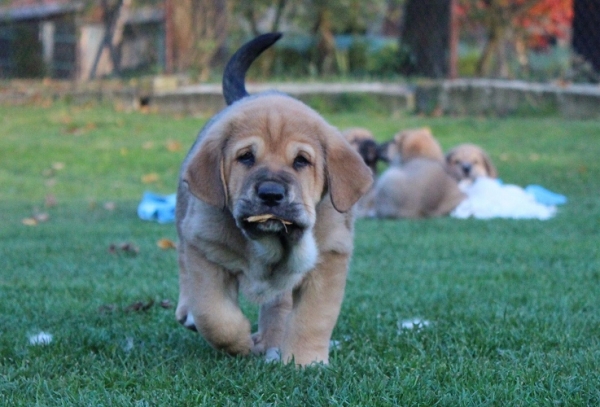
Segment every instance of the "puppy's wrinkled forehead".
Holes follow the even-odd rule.
[[[291,98],[280,96],[269,96],[249,101],[241,105],[232,124],[229,136],[229,146],[232,152],[238,152],[246,149],[257,155],[268,155],[272,154],[276,157],[288,157],[302,151],[313,157],[320,153],[321,123],[323,119],[305,105]]]

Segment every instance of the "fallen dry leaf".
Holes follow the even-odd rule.
[[[125,308],[125,312],[133,311],[137,312],[142,311],[146,311],[150,309],[154,304],[154,300],[150,299],[148,302],[138,301],[131,304]]]
[[[48,207],[53,207],[57,205],[57,201],[56,197],[52,194],[48,194],[45,198],[45,207],[50,208]]]
[[[173,140],[168,140],[166,143],[166,147],[168,151],[172,152],[176,152],[181,151],[182,147],[182,145],[179,141]]]
[[[104,203],[103,208],[108,211],[114,211],[116,208],[116,204],[113,202],[109,201]]]
[[[35,218],[26,218],[22,219],[22,224],[28,226],[35,226],[39,223],[38,222]]]
[[[56,185],[57,181],[57,179],[55,178],[49,178],[51,179],[47,179],[44,183],[46,187],[52,187]]]
[[[98,307],[98,312],[103,313],[110,313],[114,312],[117,308],[116,305],[112,304],[105,304]]]
[[[47,222],[49,219],[49,214],[47,213],[38,213],[34,214],[33,218],[39,223]]]
[[[139,252],[139,248],[135,245],[134,244],[129,242],[124,242],[126,243],[116,244],[111,244],[109,247],[108,251],[112,254],[116,254],[120,252],[130,255],[134,256],[138,254]]]
[[[159,305],[163,308],[168,309],[173,307],[173,305],[171,301],[167,299],[165,299],[161,301]]]
[[[65,124],[68,124],[65,130],[66,133],[77,136],[84,134],[89,131],[97,128],[96,124],[92,122],[88,122],[88,123],[82,126],[79,126],[75,124],[69,122]]]
[[[142,148],[146,150],[152,149],[154,147],[154,143],[151,141],[147,141],[142,144]]]
[[[150,174],[146,174],[141,177],[141,181],[146,184],[156,182],[159,180],[159,175],[156,173],[148,173]]]
[[[172,249],[176,249],[176,243],[171,240],[166,238],[163,238],[157,241],[157,245],[160,249],[165,250]]]
[[[56,172],[53,168],[47,168],[42,171],[42,175],[47,178],[50,177],[54,176]]]

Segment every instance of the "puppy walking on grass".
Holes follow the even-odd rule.
[[[314,111],[297,100],[277,92],[266,92],[250,96],[246,91],[244,78],[248,68],[257,57],[280,38],[281,34],[273,33],[259,36],[242,46],[233,56],[226,67],[223,80],[223,92],[228,106],[205,125],[182,165],[177,198],[176,216],[179,239],[180,295],[175,317],[186,327],[198,331],[214,347],[231,354],[272,353],[278,349],[283,361],[306,365],[316,362],[328,363],[329,341],[340,311],[344,292],[348,265],[353,248],[353,205],[370,188],[372,177],[368,168],[339,132]],[[238,305],[238,291],[260,305],[258,332],[251,334],[250,324]]]

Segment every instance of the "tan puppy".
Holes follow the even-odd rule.
[[[281,34],[264,34],[244,45],[232,58],[225,71],[223,83],[224,94],[229,106],[207,123],[182,165],[177,198],[176,216],[179,239],[180,293],[176,317],[186,327],[199,331],[212,346],[232,354],[269,353],[279,349],[282,361],[305,365],[315,362],[327,363],[330,337],[337,320],[343,298],[348,264],[352,253],[353,218],[351,208],[370,187],[373,178],[362,159],[337,130],[306,105],[288,96],[272,92],[248,96],[244,84],[245,73],[252,62],[261,52],[280,38]],[[257,333],[251,336],[251,326],[238,305],[238,291],[261,305]]]
[[[428,158],[442,162],[444,161],[444,155],[441,147],[439,143],[435,138],[429,128],[421,128],[417,129],[410,129],[399,132],[394,137],[383,149],[382,157],[392,164],[398,164],[402,162],[407,162],[413,158]]]
[[[373,135],[368,129],[356,127],[354,128],[349,128],[342,131],[343,135],[350,144],[357,149],[361,141],[368,140],[375,140]]]
[[[390,167],[382,173],[375,186],[373,196],[374,216],[382,218],[423,218],[443,216],[451,212],[465,197],[458,187],[457,182],[446,172],[442,163],[426,158],[413,158],[403,165]]]
[[[388,153],[391,165],[388,169],[381,174],[370,194],[362,200],[369,209],[365,212],[372,216],[383,218],[426,218],[447,215],[464,199],[464,194],[459,190],[457,182],[447,172],[444,165],[444,157],[441,147],[428,128],[409,130],[398,133],[388,147]]]
[[[481,176],[496,178],[498,174],[496,169],[488,155],[481,147],[473,144],[465,143],[452,148],[446,155],[446,163],[450,174],[459,181],[466,180],[472,181]]]

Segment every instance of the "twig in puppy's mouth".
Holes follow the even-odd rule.
[[[263,223],[268,221],[269,220],[276,220],[282,223],[286,232],[287,233],[288,233],[287,226],[292,224],[292,222],[279,218],[272,214],[264,214],[260,215],[254,215],[244,219],[246,222],[253,223]]]

